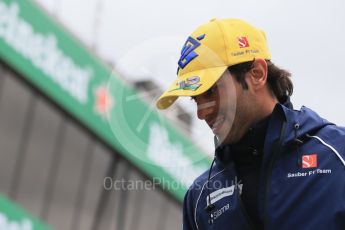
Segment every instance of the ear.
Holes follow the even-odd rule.
[[[267,79],[267,73],[268,69],[267,64],[265,60],[261,58],[258,58],[254,60],[253,64],[253,68],[249,71],[250,75],[250,83],[252,86],[254,90],[258,90],[264,87],[266,83]]]

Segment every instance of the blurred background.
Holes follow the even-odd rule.
[[[319,0],[265,1],[164,1],[55,0],[16,1],[0,0],[0,227],[16,226],[19,230],[31,225],[31,229],[155,229],[160,230],[181,229],[182,218],[181,207],[184,193],[195,177],[208,168],[214,150],[212,134],[203,122],[196,120],[196,108],[189,99],[179,99],[177,105],[163,112],[157,111],[154,104],[158,96],[176,77],[177,62],[182,47],[186,39],[195,28],[213,18],[241,18],[264,30],[267,36],[274,63],[290,71],[295,88],[291,99],[296,109],[305,105],[315,110],[322,116],[339,125],[345,125],[345,109],[344,92],[345,78],[342,68],[345,49],[344,2],[339,0],[328,2]]]

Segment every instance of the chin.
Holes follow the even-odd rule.
[[[230,144],[234,143],[233,140],[233,138],[229,135],[219,135],[217,136],[218,138],[220,143],[223,144]]]
[[[217,136],[219,139],[221,143],[226,144],[231,144],[233,141],[234,137],[234,133],[232,132],[230,127],[223,127],[222,131],[221,129],[218,135]]]

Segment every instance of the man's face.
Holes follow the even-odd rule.
[[[235,143],[241,139],[250,126],[253,120],[254,105],[249,92],[243,89],[241,85],[233,78],[227,70],[216,83],[206,92],[193,98],[196,102],[198,111],[197,114],[199,119],[204,120],[212,130],[214,134],[218,137],[220,143],[228,144]]]

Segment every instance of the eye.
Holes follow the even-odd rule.
[[[191,98],[190,96],[190,100],[191,100],[195,101],[196,99],[195,95],[194,97],[193,95]]]

